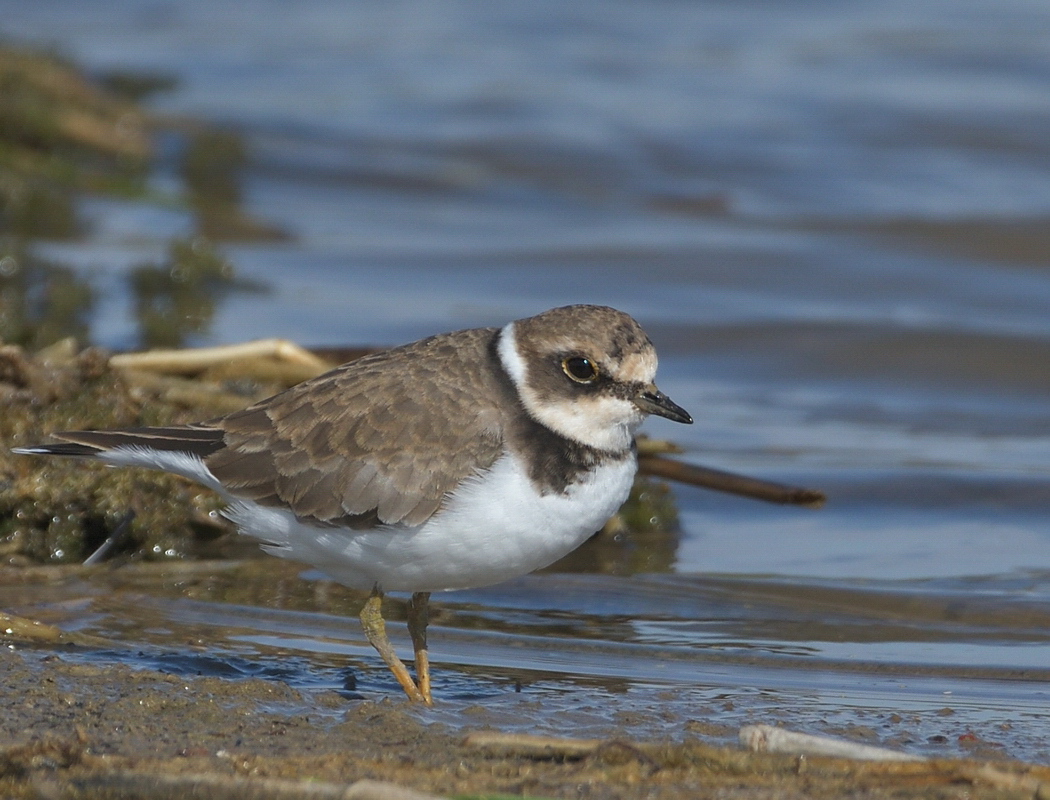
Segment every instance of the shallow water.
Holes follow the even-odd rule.
[[[1044,733],[1050,721],[1048,573],[1029,573],[1003,577],[916,581],[793,581],[780,578],[709,574],[685,576],[533,575],[500,587],[435,596],[430,642],[438,706],[418,712],[422,719],[461,729],[493,724],[503,729],[592,737],[673,738],[699,735],[711,741],[732,742],[740,725],[769,721],[816,733],[836,733],[934,756],[971,755],[1044,761],[1050,757]],[[113,642],[61,650],[63,660],[126,663],[176,675],[281,680],[305,693],[301,709],[286,701],[286,713],[317,713],[311,694],[336,690],[348,700],[398,694],[397,684],[376,661],[353,616],[364,597],[275,559],[248,562],[131,566],[70,572],[62,582],[0,589],[0,605],[78,633],[104,637]],[[390,628],[396,646],[410,651],[403,623]],[[403,621],[404,606],[391,599],[387,616]]]
[[[671,574],[628,576],[621,560],[574,558],[572,570],[607,568],[618,575],[548,574],[485,590],[444,596],[432,643],[450,703],[434,713],[448,721],[482,698],[477,718],[513,726],[522,696],[544,699],[523,725],[581,735],[634,713],[639,730],[680,735],[695,718],[726,726],[769,718],[819,732],[861,725],[922,752],[960,747],[957,736],[971,729],[1016,756],[1046,761],[1050,536],[1050,224],[1050,12],[1028,2],[662,4],[486,4],[484,11],[451,3],[299,3],[291,16],[276,2],[94,2],[82,7],[0,0],[5,35],[53,42],[94,69],[131,66],[172,71],[182,83],[155,107],[231,124],[245,134],[254,156],[245,182],[250,211],[292,234],[290,241],[224,247],[241,275],[271,286],[271,292],[226,298],[202,343],[281,335],[309,345],[398,343],[442,329],[493,324],[567,302],[606,302],[632,312],[650,331],[661,353],[660,386],[697,419],[690,429],[655,420],[647,431],[676,439],[698,463],[826,489],[831,501],[821,512],[784,509],[677,488],[683,530],[662,546]],[[126,614],[129,638],[167,659],[187,627],[200,632],[212,663],[341,686],[344,654],[350,656],[362,695],[391,690],[355,631],[321,604],[290,613],[266,597],[241,604],[171,590],[178,601],[121,605],[93,589],[85,614],[68,620],[116,636]],[[93,328],[100,343],[124,348],[137,340],[131,305],[120,276],[130,265],[159,257],[167,237],[192,230],[189,215],[171,208],[86,199],[87,241],[39,244],[41,254],[92,273],[102,290]],[[154,178],[159,191],[179,190],[168,164]]]

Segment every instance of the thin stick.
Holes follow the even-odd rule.
[[[90,566],[100,563],[108,557],[110,553],[126,536],[135,517],[135,512],[132,510],[125,513],[113,531],[97,549],[83,562],[84,566]]]
[[[66,782],[46,778],[36,782],[37,791],[44,797],[62,797],[149,800],[167,800],[175,798],[211,798],[225,800],[443,800],[438,796],[383,781],[361,780],[345,785],[306,780],[294,780],[206,774],[167,775],[138,772],[116,772],[108,774],[72,778]]]
[[[884,748],[860,744],[839,739],[796,732],[768,725],[743,726],[738,734],[741,744],[756,752],[768,752],[815,756],[824,756],[873,761],[925,761],[924,757]]]
[[[580,759],[594,754],[605,742],[599,739],[583,739],[491,731],[480,731],[468,734],[463,742],[464,746],[501,754],[541,759]]]
[[[137,353],[115,354],[110,359],[110,364],[116,368],[154,371],[170,374],[188,374],[202,371],[206,368],[239,359],[267,357],[312,368],[319,373],[331,368],[329,364],[293,342],[274,338],[247,342],[239,344],[211,347],[177,350],[154,350]]]
[[[642,474],[668,479],[704,488],[775,503],[797,505],[817,509],[827,501],[825,494],[817,490],[795,487],[686,463],[657,455],[641,455],[639,459],[639,467]]]

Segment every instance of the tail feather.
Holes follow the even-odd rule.
[[[91,457],[96,456],[102,451],[98,448],[85,445],[69,443],[61,443],[59,444],[35,445],[11,448],[12,453],[20,455],[51,455],[77,457]]]
[[[96,457],[118,448],[140,448],[153,451],[185,453],[203,460],[224,446],[222,430],[201,425],[187,425],[166,427],[147,427],[98,431],[71,431],[52,433],[53,437],[61,441],[54,443],[13,448],[12,452],[19,454],[82,457]]]

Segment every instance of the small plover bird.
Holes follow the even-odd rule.
[[[205,422],[167,427],[54,433],[59,443],[16,448],[16,453],[87,457],[109,465],[147,467],[179,474],[218,491],[229,504],[224,514],[271,554],[312,565],[342,585],[372,591],[360,615],[366,636],[412,700],[432,704],[426,633],[430,592],[487,586],[547,566],[581,545],[615,513],[627,497],[638,466],[633,433],[649,414],[688,424],[693,418],[655,387],[657,357],[653,345],[635,319],[610,307],[577,305],[558,308],[503,326],[445,333],[358,359],[237,412]],[[415,680],[387,640],[381,606],[384,591],[410,591],[408,626],[415,653]]]

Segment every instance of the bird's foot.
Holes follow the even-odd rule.
[[[409,625],[416,651],[416,668],[419,681],[414,680],[406,666],[397,655],[386,634],[385,622],[382,616],[382,605],[383,593],[377,586],[372,592],[361,611],[360,618],[367,639],[384,661],[411,701],[424,703],[429,706],[433,704],[430,687],[429,666],[425,641],[426,615],[426,599],[422,604],[422,628],[413,632],[414,627],[418,627],[418,610],[416,611],[417,621],[414,626],[412,621],[415,598],[419,595],[414,595],[409,614]],[[421,635],[422,647],[418,644]]]

